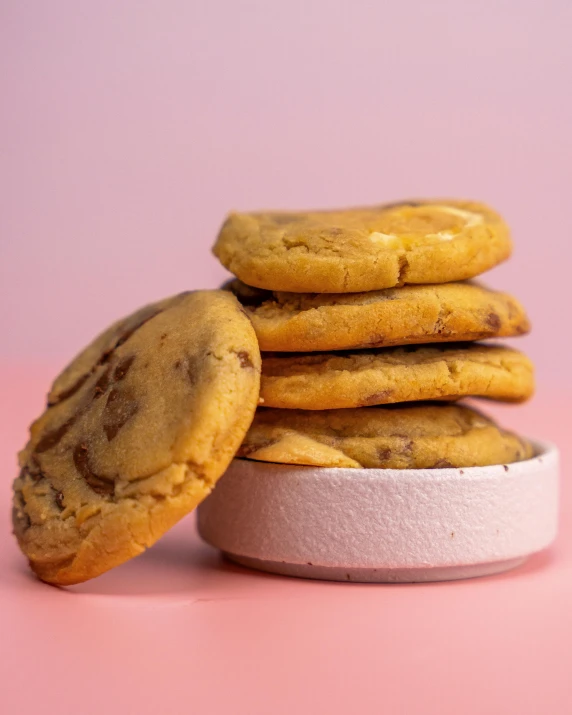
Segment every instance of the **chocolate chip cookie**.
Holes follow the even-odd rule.
[[[500,428],[490,419],[473,409],[459,405],[434,404],[430,405],[405,405],[325,411],[314,411],[259,409],[237,456],[250,459],[285,464],[312,465],[321,467],[378,468],[407,469],[482,466],[496,464],[505,464],[533,457],[533,447],[525,440]]]
[[[202,291],[180,295],[146,307],[113,325],[81,353],[55,381],[49,395],[47,410],[31,427],[30,440],[20,455],[21,472],[14,484],[13,525],[20,546],[39,578],[55,584],[73,584],[92,578],[142,552],[208,495],[238,448],[252,420],[259,394],[260,355],[254,331],[237,300],[225,291]]]
[[[263,355],[261,389],[261,402],[264,406],[292,409],[323,410],[358,407],[412,401],[454,399],[465,396],[477,396],[512,402],[524,401],[532,395],[534,387],[533,365],[523,353],[501,346],[467,343],[438,345],[426,345],[335,353]]]
[[[237,279],[223,286],[235,294],[244,307],[253,324],[261,349],[267,351],[304,352],[354,349],[436,342],[465,341],[520,335],[529,332],[530,324],[522,305],[509,294],[498,292],[467,282],[403,287],[362,293],[328,294],[304,294],[266,291],[248,286]]]
[[[406,284],[429,284],[463,280],[476,276],[509,257],[511,249],[508,227],[498,214],[483,204],[468,201],[440,200],[421,200],[340,211],[321,211],[286,213],[233,213],[224,223],[213,250],[223,265],[248,285],[271,290],[292,292],[341,293],[378,290]]]

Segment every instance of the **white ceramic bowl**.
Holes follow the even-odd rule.
[[[203,539],[238,563],[266,571],[301,577],[362,582],[414,582],[456,579],[502,572],[521,563],[527,556],[549,546],[557,532],[559,464],[558,449],[553,445],[535,442],[537,456],[524,462],[486,467],[406,470],[314,468],[236,460],[198,511],[199,532]]]

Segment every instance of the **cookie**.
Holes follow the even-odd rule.
[[[498,214],[483,204],[468,201],[446,200],[424,200],[339,211],[322,211],[287,213],[235,213],[230,215],[222,227],[213,250],[223,265],[248,285],[272,290],[294,292],[341,293],[378,290],[408,284],[440,283],[463,280],[476,276],[509,257],[511,249],[508,227]]]
[[[459,405],[436,404],[432,405],[405,405],[325,411],[314,411],[259,409],[237,456],[255,460],[285,464],[310,465],[324,467],[413,469],[482,466],[515,462],[533,457],[533,449],[527,441],[498,427],[493,421],[473,409]]]
[[[466,341],[520,335],[529,332],[530,324],[522,305],[510,295],[494,291],[469,282],[404,287],[363,293],[329,294],[303,294],[265,291],[247,286],[237,279],[224,286],[238,297],[251,320],[258,338],[261,350],[291,352],[342,350],[435,342]]]
[[[268,407],[316,410],[360,407],[381,404],[426,400],[456,399],[465,396],[480,396],[498,400],[514,402],[524,401],[532,395],[534,387],[533,366],[526,356],[515,350],[501,346],[466,343],[436,346],[425,345],[341,353],[330,353],[265,355],[262,362],[261,403]]]
[[[259,393],[260,355],[254,331],[237,300],[225,291],[205,291],[183,294],[149,306],[114,324],[91,344],[57,377],[49,394],[47,410],[32,424],[29,442],[20,454],[21,473],[14,483],[13,525],[16,537],[33,570],[41,579],[56,584],[72,584],[90,579],[142,552],[208,495],[236,452],[253,418]]]

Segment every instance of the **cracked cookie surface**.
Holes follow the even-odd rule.
[[[437,342],[464,341],[521,335],[529,332],[530,324],[522,305],[512,296],[469,282],[404,287],[361,293],[327,294],[306,294],[266,291],[248,286],[238,280],[228,282],[224,287],[234,293],[243,305],[252,322],[262,351],[304,352],[353,349]]]
[[[237,456],[267,462],[337,468],[376,468],[409,469],[484,466],[496,464],[505,464],[533,457],[533,447],[525,440],[497,426],[493,421],[474,409],[460,405],[403,405],[345,410],[317,411],[259,409]]]
[[[33,570],[43,580],[57,584],[73,584],[92,578],[142,552],[208,495],[234,455],[252,421],[259,393],[260,355],[254,331],[237,300],[225,291],[202,291],[180,295],[146,307],[116,323],[92,342],[56,379],[49,394],[47,410],[31,425],[29,442],[19,456],[21,471],[14,484],[13,524],[16,537]]]
[[[507,225],[499,215],[487,206],[476,202],[438,199],[434,200],[419,200],[339,211],[233,213],[227,219],[221,229],[213,250],[223,265],[248,285],[276,291],[328,293],[341,293],[377,290],[406,284],[451,282],[472,278],[509,257],[512,248]]]
[[[498,346],[468,343],[438,345],[425,345],[334,353],[264,355],[262,363],[261,402],[264,406],[292,409],[321,410],[361,407],[382,404],[424,400],[456,399],[465,396],[479,396],[503,401],[518,402],[528,399],[534,391],[533,365],[525,355],[513,349]]]

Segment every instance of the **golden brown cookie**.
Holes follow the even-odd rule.
[[[262,350],[292,352],[342,350],[438,342],[481,340],[487,338],[516,336],[526,333],[530,330],[529,320],[521,304],[509,294],[493,291],[482,286],[467,282],[403,287],[363,293],[325,294],[303,294],[265,291],[247,286],[237,279],[225,285],[240,300],[252,322]]]
[[[412,401],[454,399],[465,396],[480,396],[498,400],[514,402],[524,401],[532,395],[534,387],[533,365],[524,354],[509,348],[492,345],[465,343],[453,344],[425,345],[341,353],[332,353],[265,355],[262,362],[261,402],[264,406],[293,409],[321,410],[356,407]]]
[[[480,274],[507,258],[511,252],[511,242],[507,225],[497,213],[483,204],[467,201],[438,199],[413,201],[347,210],[286,213],[232,213],[224,223],[213,250],[223,265],[248,285],[277,291],[331,293],[359,292],[383,289],[405,284],[438,283],[463,280]]]
[[[55,584],[71,584],[90,579],[142,552],[208,495],[234,455],[251,423],[259,394],[260,354],[253,328],[233,295],[220,290],[183,294],[149,306],[114,324],[85,349],[53,383],[45,413],[31,426],[30,440],[20,455],[21,472],[14,484],[13,525],[20,546],[39,578]]]
[[[259,409],[237,456],[263,461],[285,464],[312,465],[322,467],[379,468],[406,469],[483,466],[497,464],[505,464],[533,457],[532,446],[525,440],[500,428],[490,419],[473,409],[459,405],[434,404],[430,405],[403,405],[345,410],[314,411]]]

